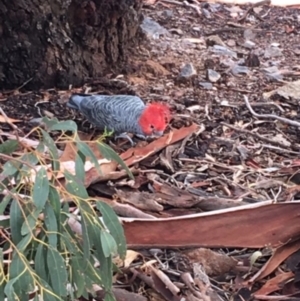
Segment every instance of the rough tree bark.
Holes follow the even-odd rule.
[[[122,65],[138,31],[140,21],[142,0],[46,0],[0,0],[0,88],[10,89],[17,87],[32,78],[27,87],[32,89],[53,87],[66,88],[70,84],[77,86],[82,84],[86,78],[103,76],[109,70]]]

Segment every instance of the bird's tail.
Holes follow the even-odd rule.
[[[81,106],[81,103],[86,96],[91,96],[88,94],[73,94],[70,98],[67,104],[68,107],[75,109],[80,110]]]

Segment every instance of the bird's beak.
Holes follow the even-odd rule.
[[[164,131],[154,131],[153,134],[154,136],[158,136],[159,137],[163,135],[164,133]]]

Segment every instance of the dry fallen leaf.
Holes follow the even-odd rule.
[[[249,281],[252,283],[255,281],[262,279],[270,274],[278,268],[278,266],[292,254],[300,249],[300,238],[299,240],[300,235],[300,231],[299,231],[297,236],[293,237],[294,239],[297,237],[298,239],[282,245],[276,249],[273,255],[272,256],[268,261]],[[286,231],[287,224],[283,224],[283,228],[282,231]],[[285,241],[289,241],[283,239],[282,242]],[[298,208],[294,210],[299,210],[299,208]],[[290,202],[286,205],[291,204]],[[293,240],[292,238],[291,236],[291,240]]]
[[[174,130],[160,138],[148,144],[144,147],[136,148],[131,148],[122,154],[121,153],[121,158],[126,162],[127,166],[131,166],[134,164],[139,162],[163,149],[167,146],[183,139],[192,133],[197,131],[199,127],[198,125],[193,123],[191,126],[178,129]]]
[[[127,250],[124,262],[124,267],[127,268],[131,265],[132,262],[140,256],[142,256],[141,254],[135,251],[131,250]]]
[[[270,279],[258,290],[254,293],[254,297],[257,295],[267,295],[271,293],[279,290],[282,289],[282,288],[284,284],[295,276],[293,272],[284,272],[286,273],[281,273]]]

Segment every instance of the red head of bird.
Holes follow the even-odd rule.
[[[161,136],[166,128],[171,118],[170,108],[166,105],[161,103],[150,103],[145,109],[141,115],[140,119],[139,120],[139,124],[142,130],[145,134],[146,135],[150,136],[151,135],[157,135]]]

